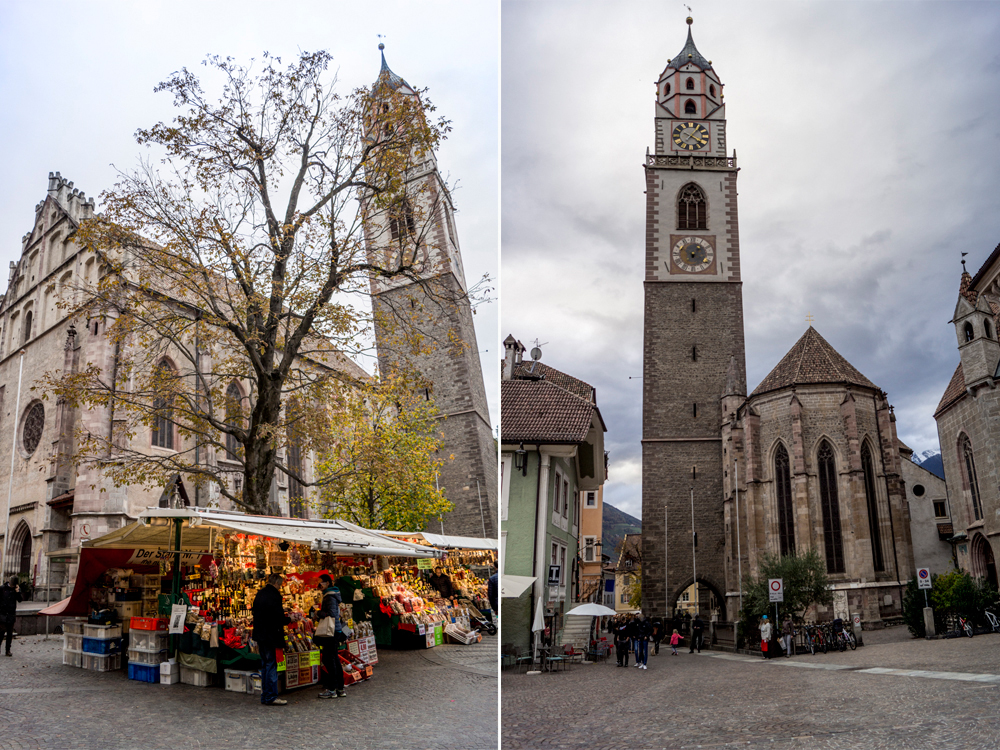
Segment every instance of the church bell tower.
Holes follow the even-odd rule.
[[[658,77],[654,109],[655,151],[646,155],[646,246],[645,250],[642,481],[643,505],[643,609],[671,615],[681,593],[697,579],[702,616],[710,614],[711,593],[718,607],[724,608],[726,590],[725,559],[724,476],[733,466],[722,439],[723,405],[745,395],[745,358],[737,202],[737,170],[735,154],[727,156],[726,121],[723,86],[711,63],[695,47],[689,16],[687,42]],[[722,619],[735,614],[720,611]]]

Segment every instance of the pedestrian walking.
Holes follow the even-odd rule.
[[[650,620],[640,612],[635,625],[635,647],[637,666],[642,669],[647,669],[648,655],[648,647],[652,632],[652,626]]]
[[[672,651],[672,655],[678,655],[677,647],[681,640],[681,637],[677,629],[675,628],[670,638],[670,643]]]
[[[12,657],[11,647],[18,603],[23,601],[19,586],[19,577],[15,574],[10,576],[9,580],[0,587],[0,624],[3,628],[0,632],[0,639],[6,638],[6,656]]]
[[[255,596],[252,606],[253,626],[252,637],[257,643],[261,661],[261,673],[262,683],[261,704],[266,705],[286,705],[287,701],[278,697],[278,680],[276,650],[285,646],[284,626],[292,621],[283,611],[281,589],[283,578],[282,574],[272,573],[268,579],[268,583]]]
[[[700,614],[697,614],[691,624],[692,633],[691,642],[691,648],[690,653],[697,649],[698,653],[700,653],[703,641],[704,623],[700,617]]]
[[[762,619],[762,623],[760,627],[761,647],[762,655],[765,659],[769,658],[768,649],[768,645],[771,637],[772,627],[767,615],[763,615]]]
[[[314,640],[321,650],[321,676],[324,689],[318,697],[324,699],[344,698],[346,695],[343,670],[338,652],[341,644],[347,642],[339,615],[342,598],[339,590],[333,583],[331,576],[325,573],[320,576],[319,587],[322,593],[322,602],[316,617],[318,624]]]
[[[654,655],[658,655],[661,640],[665,637],[664,622],[659,616],[656,616],[651,619],[652,630],[653,628],[652,637],[654,649]]]
[[[792,620],[791,615],[786,615],[782,624],[782,643],[785,653],[786,658],[791,656],[794,642],[794,626]]]
[[[614,632],[614,641],[616,649],[617,666],[622,667],[627,667],[631,640],[629,633],[629,623],[623,618],[615,625]]]

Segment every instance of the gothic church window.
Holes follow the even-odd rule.
[[[695,88],[695,84],[693,78],[689,77],[686,81],[686,90],[694,90]]]
[[[980,493],[972,448],[968,436],[964,436],[962,441],[961,448],[962,459],[965,469],[966,479],[970,493],[972,503],[972,507],[975,521],[981,520],[983,516]]]
[[[152,446],[170,449],[174,449],[174,425],[171,418],[172,414],[170,399],[164,396],[158,396],[153,401],[152,407],[154,412],[152,431]],[[173,369],[166,361],[162,361],[157,367],[158,371],[156,380],[162,390],[164,384],[169,381],[174,373]]]
[[[974,330],[972,325],[969,321],[964,324],[964,331],[965,341],[968,342],[972,341],[974,338]]]
[[[695,102],[692,100],[688,100],[685,104],[685,114],[693,114],[691,115],[697,114],[697,108]]]
[[[824,533],[824,540],[827,572],[831,574],[844,572],[844,560],[835,457],[831,446],[824,439],[817,453],[818,472]]]
[[[704,193],[695,183],[689,183],[683,187],[679,194],[678,201],[678,230],[707,229],[707,201]],[[694,303],[692,303],[692,311],[694,311]]]
[[[40,402],[35,402],[28,410],[25,417],[22,430],[22,447],[26,458],[30,457],[35,451],[39,445],[44,426],[45,415],[44,410],[44,405]]]
[[[789,455],[784,445],[779,444],[775,457],[775,483],[777,502],[780,552],[782,556],[795,553],[794,520],[791,487],[790,482]]]
[[[861,457],[864,476],[864,481],[869,523],[874,570],[880,572],[885,570],[880,533],[880,526],[875,481],[874,466],[871,451],[866,442],[861,450]]]
[[[240,427],[243,421],[242,404],[242,395],[236,383],[231,383],[226,391],[225,406],[226,424],[232,427]],[[239,460],[238,452],[241,445],[233,434],[227,433],[225,437],[226,451],[226,460],[233,461]]]
[[[412,236],[416,233],[412,207],[409,202],[404,198],[398,206],[394,208],[390,214],[389,221],[391,238],[395,243],[408,236]]]
[[[30,310],[25,315],[22,343],[27,343],[31,336],[33,314]]]

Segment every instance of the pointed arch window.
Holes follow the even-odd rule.
[[[694,101],[689,99],[685,104],[685,114],[697,114],[697,109],[696,105]]]
[[[401,202],[392,209],[389,218],[390,232],[392,240],[396,242],[414,235],[416,231],[415,222],[412,207],[409,201],[404,198]]]
[[[690,77],[686,79],[686,90],[692,91],[695,90],[695,84],[694,79]]]
[[[836,463],[834,453],[828,442],[824,440],[821,444],[817,453],[818,474],[824,534],[825,553],[828,573],[844,573],[844,557],[838,493]]]
[[[992,333],[990,323],[988,320],[984,320],[984,325],[983,323],[985,337],[992,340]]]
[[[226,425],[233,427],[242,427],[243,419],[242,394],[236,383],[231,383],[226,391],[225,411],[226,415]],[[226,433],[225,439],[226,451],[226,461],[238,461],[241,445],[234,434]]]
[[[172,420],[171,398],[164,396],[159,396],[154,399],[152,404],[153,412],[152,445],[158,447],[170,449],[174,449],[174,424]],[[157,367],[158,371],[155,381],[161,391],[163,390],[163,385],[171,380],[174,373],[173,368],[165,361],[161,361]]]
[[[966,322],[963,327],[965,340],[967,342],[971,342],[974,338],[975,335],[973,326],[970,322]]]
[[[982,519],[983,515],[977,475],[975,465],[973,451],[968,436],[964,436],[962,441],[961,452],[961,458],[965,468],[966,479],[970,493],[974,518],[977,521]]]
[[[684,230],[695,229],[707,229],[707,201],[704,193],[695,183],[688,183],[681,191],[678,198],[678,229]]]
[[[777,503],[780,550],[782,556],[795,553],[794,525],[794,520],[790,476],[790,465],[788,452],[783,444],[779,444],[775,457],[775,484]]]
[[[23,335],[22,342],[26,344],[30,340],[32,331],[32,325],[33,315],[31,310],[26,312],[24,319]]]
[[[862,446],[861,457],[864,479],[874,570],[880,572],[885,571],[883,552],[881,540],[879,515],[875,481],[874,462],[868,443]]]

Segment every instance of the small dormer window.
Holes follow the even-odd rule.
[[[693,114],[691,115],[697,114],[697,109],[696,105],[693,100],[688,100],[685,104],[685,114]]]
[[[992,339],[992,333],[990,324],[988,320],[984,320],[984,333],[986,338]]]
[[[695,90],[695,84],[693,78],[689,77],[686,81],[686,90],[692,91]]]
[[[709,90],[710,95],[713,97],[717,94],[716,93],[714,85],[710,85]]]
[[[971,342],[974,338],[974,330],[971,322],[966,322],[963,327],[965,339],[966,342]]]

